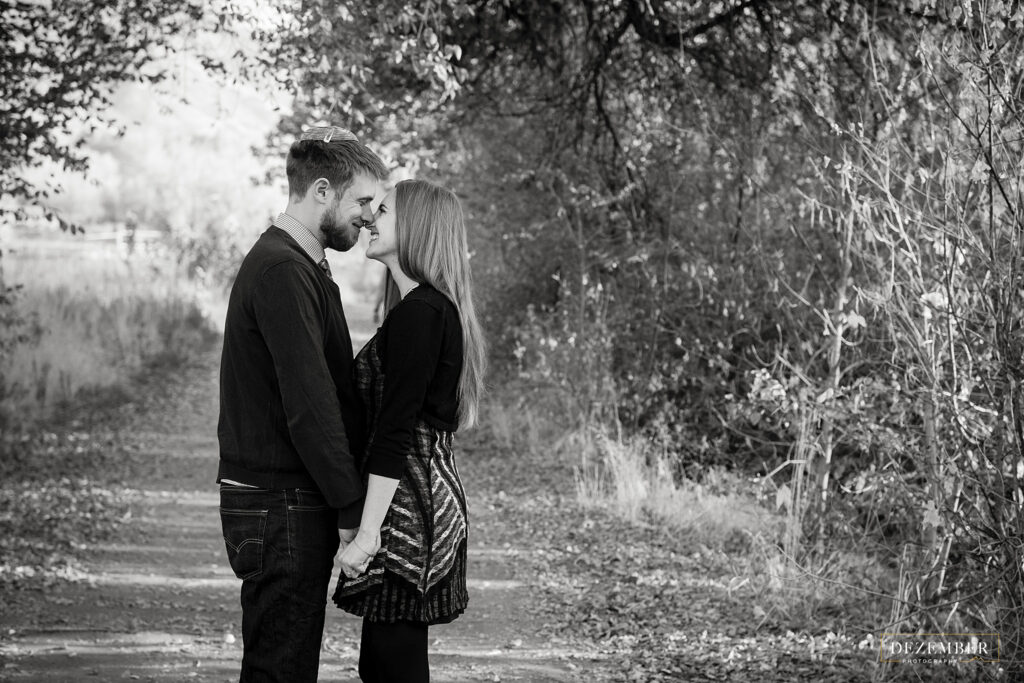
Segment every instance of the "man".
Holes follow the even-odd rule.
[[[359,525],[364,491],[356,460],[365,442],[363,419],[351,381],[352,345],[337,286],[333,283],[324,248],[346,251],[356,243],[360,228],[373,223],[371,203],[387,173],[382,161],[346,130],[332,127],[308,130],[290,149],[287,161],[289,199],[286,211],[264,232],[242,262],[229,298],[221,366],[219,438],[222,527],[229,560],[241,586],[243,657],[240,681],[316,681],[327,593],[338,543],[351,541]]]

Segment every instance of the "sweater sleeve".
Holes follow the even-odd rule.
[[[401,478],[406,465],[406,457],[411,450],[414,431],[419,416],[423,408],[428,388],[436,370],[444,333],[443,313],[429,303],[419,300],[409,300],[399,304],[389,315],[383,341],[384,384],[380,410],[374,435],[369,447],[367,469],[369,473],[390,478]]]
[[[324,303],[311,275],[296,262],[284,262],[273,266],[264,273],[256,288],[254,300],[254,312],[258,326],[273,360],[290,437],[303,463],[327,501],[334,508],[348,508],[363,496],[363,485],[347,437],[335,386],[328,368],[324,348]]]

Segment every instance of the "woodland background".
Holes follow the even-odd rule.
[[[350,127],[401,172],[452,186],[468,209],[474,274],[493,354],[487,426],[494,439],[571,463],[580,504],[603,507],[636,524],[666,527],[728,552],[751,598],[754,619],[767,628],[814,622],[868,644],[883,631],[1000,633],[1003,668],[978,670],[987,675],[1021,672],[1024,625],[1024,357],[1022,238],[1024,135],[1024,7],[999,0],[718,0],[685,3],[661,0],[286,2],[70,1],[3,3],[0,170],[5,243],[0,294],[0,423],[10,458],[70,402],[113,401],[139,371],[185,363],[189,354],[216,342],[219,302],[241,255],[283,201],[281,156],[304,126],[327,122]],[[380,274],[349,255],[350,291],[371,297]],[[64,233],[110,245],[86,256]],[[54,265],[61,248],[74,250],[73,266]]]

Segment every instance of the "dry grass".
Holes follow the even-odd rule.
[[[709,562],[730,572],[729,593],[750,605],[752,617],[761,625],[768,623],[798,630],[810,623],[820,624],[823,629],[862,635],[884,622],[895,586],[892,569],[857,545],[849,542],[807,545],[802,528],[810,496],[806,488],[807,469],[800,464],[808,458],[813,434],[808,433],[795,452],[787,496],[769,488],[770,480],[755,480],[724,469],[706,469],[699,482],[684,478],[673,456],[648,438],[616,436],[598,426],[584,427],[572,418],[571,402],[556,389],[544,390],[520,382],[500,387],[488,400],[483,421],[497,445],[530,454],[558,454],[563,462],[575,464],[576,499],[584,507],[608,512],[630,523],[665,528],[683,547],[697,551]]]
[[[782,526],[780,518],[750,496],[751,483],[720,469],[706,473],[702,483],[679,478],[671,457],[651,442],[639,437],[625,438],[614,436],[599,428],[581,426],[571,419],[571,402],[557,390],[543,391],[520,386],[506,386],[490,398],[484,409],[484,422],[498,445],[534,454],[557,453],[568,462],[575,463],[577,500],[582,506],[606,509],[633,523],[655,522],[689,533],[707,545],[717,547],[743,539],[743,545],[750,546],[749,539],[755,536],[776,537]]]
[[[85,389],[101,389],[122,385],[149,362],[181,362],[215,338],[215,326],[203,309],[203,296],[169,260],[142,255],[126,261],[109,245],[93,245],[68,239],[23,243],[4,256],[4,281],[25,285],[16,300],[16,313],[28,323],[22,328],[30,337],[0,360],[0,427],[7,429],[27,426],[46,417],[62,402],[72,401]]]
[[[860,548],[801,547],[799,541],[802,515],[770,509],[759,493],[759,485],[723,469],[708,469],[699,483],[680,476],[670,455],[645,438],[614,438],[599,430],[576,430],[563,442],[566,449],[583,459],[576,471],[577,501],[583,506],[607,510],[634,523],[660,525],[686,537],[686,544],[718,558],[735,574],[729,588],[749,601],[756,619],[796,627],[808,623],[823,623],[838,631],[855,613],[865,624],[884,612],[892,572]],[[802,470],[794,472],[796,479],[803,475]]]
[[[574,449],[582,453],[582,463],[577,469],[576,483],[579,502],[583,505],[607,508],[624,518],[638,523],[650,520],[684,532],[702,544],[713,547],[737,544],[749,545],[748,538],[774,535],[779,526],[774,515],[744,491],[750,487],[737,476],[720,470],[708,472],[703,482],[695,482],[678,476],[670,456],[642,438],[616,439],[602,432],[580,432],[573,438]]]

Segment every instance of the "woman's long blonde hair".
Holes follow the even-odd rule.
[[[458,419],[460,427],[471,427],[477,422],[486,364],[486,345],[475,311],[465,223],[461,203],[453,192],[434,184],[420,180],[405,180],[397,184],[395,201],[397,249],[399,265],[403,272],[415,281],[431,285],[449,299],[457,309],[461,323],[463,346],[463,362],[458,389],[459,408]]]

